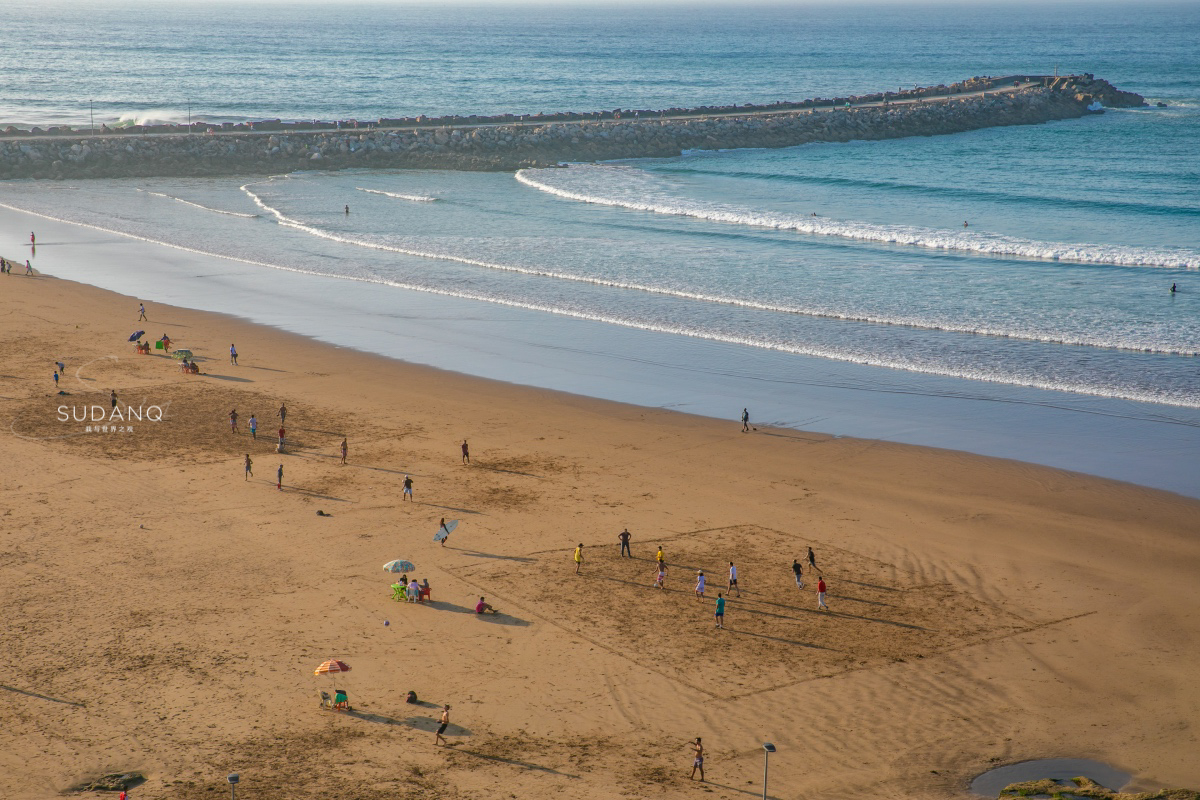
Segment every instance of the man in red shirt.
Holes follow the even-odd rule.
[[[825,602],[826,586],[824,579],[821,577],[818,582],[817,589],[818,609],[823,609],[828,610],[828,607]]]

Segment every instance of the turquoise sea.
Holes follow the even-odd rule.
[[[175,256],[131,269],[112,247],[38,247],[35,267],[152,299],[221,310],[336,342],[473,373],[620,400],[733,418],[748,404],[760,422],[943,446],[1052,464],[1200,494],[1200,480],[1185,476],[1200,433],[1200,48],[1200,6],[1151,4],[622,7],[485,7],[246,3],[16,3],[5,4],[6,32],[22,46],[0,49],[0,125],[110,124],[157,120],[357,119],[400,116],[690,106],[831,96],[1013,73],[1089,72],[1168,107],[1112,111],[1085,119],[926,138],[719,152],[511,173],[312,171],[271,177],[4,183],[0,203],[41,217],[5,216],[0,235],[10,251],[28,236],[27,219],[85,224],[88,237],[170,245]],[[205,255],[224,257],[217,269],[191,267]]]

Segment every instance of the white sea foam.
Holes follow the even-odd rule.
[[[596,286],[658,294],[682,299],[721,304],[754,310],[877,324],[897,325],[928,330],[1001,337],[1029,341],[1200,357],[1200,348],[1167,346],[1131,333],[1119,338],[1107,338],[1082,331],[1074,334],[1005,328],[993,325],[961,324],[914,315],[898,316],[846,313],[831,309],[765,302],[731,295],[694,291],[676,287],[594,277],[538,267],[502,263],[444,252],[408,247],[334,233],[289,217],[264,202],[250,187],[258,184],[246,184],[240,188],[262,209],[273,216],[281,224],[330,241],[423,258],[453,262],[486,269],[568,281]]]
[[[399,199],[415,202],[435,202],[437,198],[429,196],[401,194],[389,192],[381,190],[359,187],[355,187],[358,191],[362,191],[368,193],[377,194]]]
[[[1200,269],[1200,251],[1178,248],[1145,248],[1098,244],[1076,244],[1038,241],[968,230],[950,231],[902,225],[888,225],[813,217],[743,208],[670,195],[650,179],[644,171],[624,165],[579,165],[566,168],[519,170],[515,176],[518,181],[532,188],[570,200],[668,215],[683,216],[715,222],[790,230],[800,233],[946,250],[1102,265]]]
[[[151,191],[139,188],[138,191],[154,196],[174,200],[184,204],[215,213],[244,218],[257,218],[259,214],[254,214],[218,209],[206,206],[174,196],[163,193]]]
[[[1102,387],[1082,382],[1033,379],[1001,370],[991,371],[945,367],[911,362],[903,359],[873,356],[772,340],[761,336],[744,336],[677,325],[660,324],[616,314],[598,313],[476,292],[449,289],[369,276],[333,273],[219,254],[101,226],[62,218],[0,202],[0,207],[50,220],[74,225],[199,255],[255,266],[302,274],[369,283],[575,318],[654,332],[665,333],[874,366],[880,366],[927,374],[970,379],[1058,391],[1065,391],[1200,409],[1200,399],[1169,392],[1156,392],[1138,389]],[[291,219],[266,203],[246,184],[240,188],[260,207],[272,215],[280,224],[340,242],[362,244]],[[431,258],[442,258],[472,263],[468,260],[431,254]],[[407,253],[404,249],[381,246],[381,248]]]

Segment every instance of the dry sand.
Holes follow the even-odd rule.
[[[241,773],[241,798],[556,798],[761,796],[762,741],[776,742],[769,793],[776,798],[961,798],[970,777],[994,764],[1046,756],[1090,756],[1135,774],[1142,785],[1200,785],[1196,743],[1200,657],[1200,503],[1174,495],[1054,470],[950,452],[775,429],[742,434],[737,424],[476,380],[325,345],[217,315],[150,305],[150,323],[136,323],[137,300],[56,279],[0,276],[0,391],[8,419],[0,481],[0,572],[3,597],[0,786],[8,798],[42,798],[107,771],[140,770],[149,778],[133,798],[219,798],[229,771]],[[133,432],[83,433],[83,423],[57,421],[56,406],[108,405],[112,388],[124,405],[166,407],[164,421],[133,423]],[[139,326],[197,352],[205,375],[186,377],[168,357],[135,355],[125,338]],[[433,587],[432,604],[394,603],[384,561],[408,557]],[[813,546],[830,587],[830,612],[817,612],[813,576],[802,593],[792,581],[790,562]],[[743,597],[730,599],[724,632],[713,629],[713,603],[731,559],[739,564]],[[707,784],[688,781],[693,737],[708,745]],[[353,713],[319,711],[318,690],[348,689]],[[287,401],[289,453],[274,454],[275,410]],[[449,748],[433,746],[439,704],[453,705]],[[333,656],[354,666],[342,679],[314,678],[313,668]],[[653,552],[661,543],[670,565],[665,591],[653,590]],[[440,518],[463,520],[444,548],[431,541]],[[618,558],[617,532],[632,531],[634,559]],[[470,613],[480,594],[504,612],[492,618]],[[694,597],[695,570],[709,574],[709,600]],[[415,503],[400,502],[403,474],[415,478]],[[570,553],[582,541],[588,560],[577,578]],[[51,380],[55,360],[67,363],[59,397]],[[244,433],[251,412],[260,418],[258,442]],[[230,408],[241,414],[242,436],[228,431]],[[349,437],[349,466],[337,463],[341,437]],[[461,439],[470,439],[473,464],[460,464]],[[243,480],[244,454],[254,458],[254,479]],[[241,366],[228,365],[229,343],[237,342]],[[273,485],[282,461],[285,491]]]

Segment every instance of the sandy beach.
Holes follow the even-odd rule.
[[[2,784],[9,798],[43,798],[107,772],[138,770],[148,777],[133,798],[220,797],[227,772],[240,773],[239,796],[259,798],[544,798],[762,796],[762,742],[774,742],[769,795],[779,798],[964,798],[971,777],[994,765],[1058,755],[1095,758],[1134,774],[1135,787],[1200,786],[1195,750],[1200,502],[1172,494],[1057,470],[954,452],[740,424],[485,381],[324,344],[220,315],[147,303],[148,323],[137,322],[137,299],[51,277],[0,276],[5,332],[0,388],[8,418],[0,492],[4,678]],[[394,602],[384,561],[409,558],[432,587],[431,603]],[[139,327],[195,352],[203,374],[186,376],[166,354],[137,355],[125,339]],[[125,431],[89,432],[69,414],[93,406],[111,416],[110,392],[144,419],[102,423]],[[811,546],[829,587],[829,611],[817,610],[814,573],[797,589],[790,565]],[[715,630],[712,612],[731,560],[739,566],[740,595],[729,598],[724,630]],[[347,690],[352,712],[319,710],[319,691]],[[706,744],[706,782],[690,781],[692,739]],[[353,666],[343,677],[315,677],[313,669],[331,657]],[[664,590],[653,589],[655,550],[662,545],[669,568]],[[452,705],[447,747],[433,745],[441,706]],[[444,547],[431,541],[441,519],[461,521]],[[275,453],[280,404],[288,407],[285,453]],[[618,532],[632,532],[632,559],[618,556]],[[706,599],[694,595],[697,570],[709,576]],[[571,553],[582,542],[586,559],[577,577]],[[400,497],[405,474],[414,480],[414,502]],[[502,613],[475,615],[480,595]],[[57,395],[52,377],[56,360],[66,365]]]

